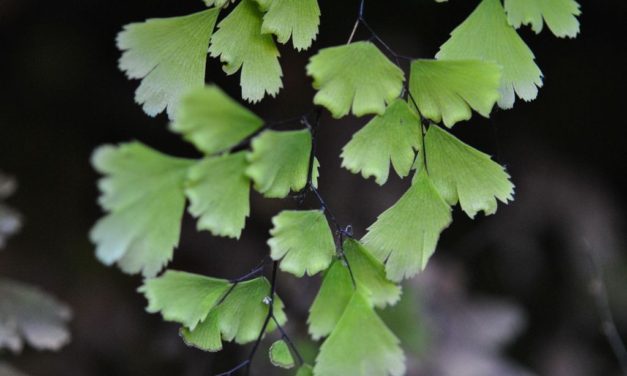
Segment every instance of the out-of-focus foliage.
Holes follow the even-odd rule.
[[[0,249],[5,247],[7,239],[18,231],[21,226],[21,220],[19,214],[14,210],[4,204],[4,201],[13,194],[17,187],[16,181],[12,178],[5,175],[0,171]]]
[[[71,312],[69,308],[38,288],[15,281],[0,278],[0,349],[8,349],[14,352],[21,352],[25,343],[38,350],[57,350],[69,342],[70,334],[66,326],[71,316]]]

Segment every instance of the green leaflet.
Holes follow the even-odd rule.
[[[164,320],[178,322],[193,330],[199,322],[204,321],[208,313],[219,301],[229,288],[231,284],[226,280],[213,278],[185,272],[169,270],[157,278],[147,279],[138,291],[143,293],[148,301],[147,311],[151,313],[161,312]]]
[[[97,245],[96,256],[107,265],[117,262],[122,270],[128,273],[137,273],[142,272],[144,276],[153,276],[171,259],[174,247],[179,243],[180,226],[185,204],[184,182],[192,161],[168,156],[151,149],[140,143],[135,142],[114,146],[103,146],[97,149],[92,158],[94,168],[106,176],[98,183],[102,194],[99,200],[100,204],[109,214],[97,222],[90,234],[91,240]]]
[[[187,346],[194,347],[205,351],[216,352],[222,350],[222,335],[220,329],[220,322],[218,318],[216,310],[211,310],[205,317],[203,322],[200,323],[196,328],[192,329],[185,327],[180,327],[179,334]]]
[[[234,154],[226,154],[205,159],[192,166],[189,171],[189,180],[185,192],[190,201],[189,211],[193,216],[198,218],[197,229],[202,230],[208,230],[216,236],[225,236],[235,238],[239,238],[247,217],[250,213],[249,197],[250,193],[250,182],[245,174],[245,170],[248,165],[245,151]]]
[[[441,46],[436,58],[444,60],[461,60],[476,59],[498,63],[503,68],[500,92],[501,96],[497,104],[502,108],[507,109],[513,107],[516,95],[527,102],[537,98],[538,88],[542,86],[542,73],[535,63],[533,53],[516,32],[509,24],[504,10],[499,0],[483,0],[468,18],[453,31],[449,40]]]
[[[358,289],[362,291],[364,297],[375,306],[379,308],[383,308],[388,305],[394,305],[400,299],[401,291],[401,287],[387,279],[384,266],[381,262],[374,257],[372,253],[356,240],[348,238],[344,243],[344,251],[347,258],[356,282]]]
[[[327,269],[335,253],[335,244],[332,232],[323,211],[319,210],[297,211],[286,211],[280,213],[271,220],[275,228],[270,230],[271,238],[267,241],[271,251],[271,257],[275,260],[281,260],[280,265],[281,270],[291,273],[298,277],[302,277],[305,273],[310,276]]]
[[[218,28],[211,39],[211,44],[209,51],[212,57],[219,57],[224,64],[223,69],[229,76],[241,70],[240,84],[242,89],[242,97],[252,102],[258,102],[267,94],[275,96],[282,87],[282,70],[278,60],[279,54],[271,35],[261,33],[263,15],[253,0],[242,0],[231,12],[228,16],[219,23]]]
[[[320,289],[310,309],[308,320],[309,332],[313,339],[316,340],[328,335],[336,325],[345,309],[354,291],[350,275],[346,267],[339,261],[335,261],[325,273]]]
[[[325,274],[321,287],[310,309],[308,321],[310,334],[316,339],[326,336],[332,331],[341,317],[355,290],[350,275],[349,268],[340,260],[334,262]],[[362,245],[354,239],[347,239],[344,243],[344,251],[354,277],[357,289],[369,303],[382,309],[387,305],[394,305],[400,298],[401,290],[399,286],[387,280],[383,264],[379,261]]]
[[[318,29],[320,21],[320,12],[318,0],[268,0],[267,11],[263,19],[262,32],[275,34],[279,43],[286,44],[291,37],[294,48],[298,50],[304,50],[309,48],[318,33]]]
[[[170,126],[171,130],[182,134],[185,140],[189,141],[205,154],[211,154],[223,151],[236,145],[245,138],[257,131],[263,124],[263,120],[224,93],[221,89],[214,85],[210,85],[192,90],[182,98],[177,118]]]
[[[364,243],[380,261],[386,262],[387,277],[393,281],[399,281],[412,276],[425,267],[430,256],[434,253],[440,233],[452,222],[451,209],[438,192],[423,168],[409,189],[395,204],[380,215],[374,224],[368,228],[368,232],[363,239]]]
[[[161,312],[165,320],[178,322],[183,325],[181,332],[187,344],[209,351],[219,351],[222,347],[222,340],[243,344],[254,341],[261,330],[268,311],[268,305],[263,301],[270,293],[270,283],[262,277],[239,283],[234,286],[228,281],[182,272],[168,271],[163,276],[145,281],[140,290],[149,301],[148,312]],[[274,302],[274,312],[278,322],[283,324],[286,320],[283,310],[283,304],[277,297]],[[269,326],[268,331],[273,330],[274,326]]]
[[[295,362],[288,345],[284,340],[276,340],[271,346],[269,350],[269,356],[271,363],[275,366],[287,369],[294,368]]]
[[[244,344],[255,341],[261,330],[268,312],[268,305],[263,302],[269,296],[270,284],[265,278],[261,277],[248,281],[238,283],[229,295],[209,312],[206,319],[193,330],[184,326],[182,330],[182,335],[187,344],[209,351],[217,351],[222,348],[207,348],[202,345],[214,344],[219,332],[224,341],[233,341],[239,344]],[[275,296],[274,305],[274,313],[277,320],[281,325],[285,323],[286,319],[283,309],[283,302]],[[267,331],[275,330],[275,325],[269,324]],[[195,342],[199,338],[204,341]],[[196,332],[200,331],[201,335]]]
[[[577,18],[581,13],[579,4],[574,0],[505,0],[504,4],[508,17],[509,23],[517,29],[523,25],[531,25],[532,29],[535,33],[541,33],[545,20],[548,27],[555,36],[562,38],[567,37],[572,38],[576,37],[579,32],[580,27]]]
[[[405,177],[409,174],[416,155],[415,150],[419,150],[421,138],[421,126],[419,117],[411,110],[406,102],[400,99],[396,99],[389,106],[383,115],[376,116],[364,127],[354,134],[350,142],[344,146],[341,156],[342,160],[342,166],[354,173],[361,173],[364,178],[374,176],[377,184],[382,185],[387,181],[391,162],[395,170],[400,177]]]
[[[254,188],[268,198],[282,198],[287,196],[292,189],[295,193],[306,187],[311,147],[311,133],[307,130],[299,130],[295,131],[266,131],[252,140],[252,150],[247,157],[250,164],[245,173],[254,181]],[[317,177],[318,162],[314,161],[314,172],[312,177],[315,183]]]
[[[348,114],[352,110],[353,115],[360,116],[368,114],[384,114],[385,106],[399,96],[402,90],[404,75],[401,69],[392,63],[373,43],[362,41],[346,45],[322,49],[310,59],[307,69],[307,74],[313,78],[313,87],[319,91],[314,98],[314,103],[326,107],[335,118],[340,118]]]
[[[491,160],[490,156],[471,147],[439,127],[432,125],[429,129],[425,138],[425,146],[427,153],[427,162],[429,174],[434,185],[443,197],[449,204],[454,205],[459,201],[462,208],[472,219],[478,211],[483,211],[487,215],[494,214],[497,209],[497,199],[504,203],[513,200],[514,186],[510,181],[510,177],[503,167]]]
[[[495,63],[476,60],[414,60],[411,65],[410,84],[409,82],[410,91],[422,115],[435,122],[443,122],[449,128],[459,121],[470,119],[472,115],[471,108],[487,118],[500,96],[501,67]]]
[[[125,26],[117,37],[117,47],[124,52],[119,62],[119,67],[132,79],[143,79],[135,94],[135,99],[149,116],[154,116],[166,109],[170,118],[174,118],[179,98],[193,88],[201,87],[204,83],[207,49],[220,10],[212,8],[186,16],[168,18],[150,19],[142,23],[133,23]]]
[[[392,376],[399,376],[405,374],[404,356],[396,336],[391,332],[362,295],[358,293],[354,293],[340,319],[331,334],[321,346],[314,369],[314,376],[367,376],[371,375]]]
[[[225,7],[230,3],[228,2],[233,2],[233,0],[229,1],[230,0],[203,0],[203,1],[207,7],[211,7],[214,6],[217,8],[221,8]]]
[[[303,364],[299,369],[296,375],[297,376],[313,376],[313,369],[310,365],[306,364]]]

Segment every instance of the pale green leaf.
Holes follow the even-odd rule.
[[[291,273],[298,277],[302,277],[305,273],[310,276],[327,269],[330,264],[335,253],[335,244],[332,232],[323,211],[319,210],[297,211],[286,211],[280,213],[271,220],[274,226],[270,231],[272,237],[267,241],[271,251],[271,257],[275,260],[281,260],[280,265],[281,270]]]
[[[321,346],[314,369],[314,376],[368,376],[372,375],[383,376],[402,376],[405,372],[405,357],[399,345],[399,340],[387,327],[367,301],[360,293],[354,293],[343,314],[332,333]]]
[[[274,0],[255,0],[258,5],[259,9],[263,12],[267,12],[271,4]]]
[[[354,239],[347,239],[343,246],[348,265],[344,260],[336,260],[325,273],[321,287],[310,309],[308,320],[310,334],[316,340],[329,334],[336,325],[343,313],[355,290],[351,276],[351,271],[355,281],[356,287],[370,303],[380,308],[395,304],[400,298],[401,290],[399,286],[387,279],[383,263],[378,260],[362,245]]]
[[[271,363],[275,366],[287,369],[294,368],[295,362],[288,345],[284,340],[276,340],[271,346],[269,350],[269,356]]]
[[[297,376],[314,376],[313,369],[310,365],[306,364],[303,364],[299,369],[296,375]]]
[[[211,7],[222,8],[226,7],[230,2],[234,2],[234,0],[203,0],[203,1],[207,7]]]
[[[313,87],[319,91],[314,98],[314,103],[326,107],[336,119],[348,114],[352,109],[352,113],[358,117],[367,114],[384,114],[386,103],[390,103],[401,94],[404,78],[403,71],[389,60],[373,43],[362,41],[346,45],[322,49],[312,58],[307,66],[307,74],[313,78]]]
[[[562,38],[567,37],[572,38],[576,37],[580,30],[579,22],[577,18],[581,13],[579,4],[574,0],[505,0],[504,4],[510,24],[518,29],[522,25],[531,25],[532,30],[537,33],[541,33],[545,21],[552,34]]]
[[[197,226],[198,230],[208,230],[216,236],[226,236],[238,239],[250,212],[249,198],[250,194],[250,182],[244,171],[248,165],[245,152],[239,152],[234,154],[226,154],[205,159],[190,168],[188,178],[188,183],[185,192],[190,201],[189,211],[193,216],[198,218]]]
[[[169,127],[174,131],[182,134],[185,139],[195,145],[198,149],[206,154],[211,154],[223,151],[236,145],[245,138],[251,135],[263,125],[263,120],[224,93],[221,89],[213,85],[192,90],[182,98],[177,117]]]
[[[270,283],[264,278],[257,278],[252,280],[238,283],[229,295],[218,305],[214,308],[215,316],[219,323],[218,325],[224,341],[234,341],[239,344],[245,344],[256,340],[263,326],[269,307],[264,301],[270,296]],[[277,297],[274,298],[274,313],[279,324],[285,324],[286,318],[283,309],[283,302]],[[274,329],[274,325],[269,325],[268,332]],[[195,329],[197,330],[204,324],[201,324]]]
[[[308,320],[309,328],[309,332],[315,341],[329,334],[337,324],[353,294],[354,290],[348,269],[339,261],[335,261],[325,273],[320,289],[310,309]]]
[[[117,47],[124,52],[119,62],[119,66],[131,79],[143,79],[135,95],[135,99],[149,116],[154,116],[167,108],[168,114],[173,119],[179,99],[190,90],[204,85],[207,49],[219,13],[218,9],[213,8],[186,16],[169,18],[151,19],[141,23],[128,24],[117,36]]]
[[[379,260],[386,263],[387,277],[395,282],[412,276],[425,267],[430,257],[434,253],[440,233],[452,222],[451,208],[440,195],[423,169],[418,175],[410,188],[395,204],[380,215],[375,223],[369,227],[368,232],[363,239],[364,244],[368,247]]]
[[[513,200],[514,186],[510,181],[510,177],[503,167],[492,160],[489,155],[481,152],[464,143],[446,131],[432,124],[425,138],[428,172],[435,187],[449,204],[453,205],[458,202],[469,217],[474,218],[477,212],[482,211],[487,215],[494,214],[497,209],[497,199],[504,203]]]
[[[109,145],[98,148],[92,158],[93,167],[106,176],[98,182],[102,194],[99,200],[101,207],[110,213],[96,223],[90,234],[90,238],[97,246],[96,255],[103,263],[110,265],[117,262],[123,271],[130,273],[142,272],[144,276],[154,276],[171,259],[174,247],[178,245],[180,233],[180,226],[185,204],[184,183],[192,161],[168,156],[151,149],[140,143],[135,142],[114,146]]]
[[[270,0],[267,12],[263,19],[262,32],[275,34],[279,43],[286,44],[291,37],[294,49],[301,50],[309,48],[318,33],[318,29],[320,21],[320,12],[318,0]]]
[[[506,14],[499,0],[483,0],[468,18],[453,31],[449,40],[441,46],[436,58],[446,60],[462,60],[475,59],[495,62],[503,67],[500,91],[501,96],[497,104],[502,108],[510,108],[514,105],[516,95],[526,101],[536,99],[538,88],[542,86],[542,73],[534,61],[534,54],[519,36],[514,28],[508,23]]]
[[[386,278],[385,268],[383,264],[374,257],[372,253],[356,240],[348,238],[344,243],[344,251],[354,277],[358,288],[362,291],[364,296],[377,307],[383,308],[387,305],[393,305],[400,299],[401,291],[401,287]]]
[[[252,140],[252,150],[247,156],[249,164],[246,173],[254,183],[254,188],[268,198],[282,198],[287,196],[291,190],[297,192],[305,188],[307,182],[309,162],[311,150],[311,133],[307,130],[299,130],[295,131],[266,131]],[[315,182],[317,176],[318,162],[314,160],[314,169],[312,178]]]
[[[421,60],[412,61],[409,87],[413,98],[416,102],[421,115],[438,123],[443,121],[446,126],[450,128],[457,122],[470,119],[472,115],[471,108],[487,118],[500,96],[499,90],[501,81],[501,67],[495,63],[476,60]]]
[[[419,150],[421,126],[419,117],[411,110],[406,102],[400,99],[396,99],[392,102],[383,115],[377,115],[364,127],[354,134],[350,142],[344,146],[342,153],[342,166],[354,173],[361,173],[364,179],[374,175],[376,183],[383,185],[388,179],[390,167],[390,161],[399,176],[404,177],[409,174],[416,155],[415,150]]]
[[[241,76],[240,81],[243,98],[252,102],[258,102],[267,94],[275,96],[282,87],[282,70],[278,60],[279,52],[271,35],[261,33],[263,15],[253,0],[242,0],[233,10],[230,14],[219,23],[218,29],[211,39],[211,44],[209,51],[212,57],[219,57],[224,64],[222,69],[231,76],[241,69]]]
[[[210,352],[216,352],[222,350],[222,337],[219,326],[219,322],[216,310],[212,310],[205,318],[203,322],[199,323],[193,330],[186,327],[182,327],[179,333],[186,345]]]
[[[181,333],[186,343],[208,351],[219,351],[222,347],[222,341],[234,341],[239,344],[243,344],[255,341],[262,328],[269,309],[267,302],[270,292],[270,283],[262,277],[232,285],[229,281],[181,272],[168,271],[163,276],[147,280],[140,289],[149,301],[148,312],[160,312],[166,320],[178,322],[183,325]],[[286,320],[281,299],[274,297],[274,313],[278,323],[283,324]],[[266,330],[270,331],[276,328],[270,324]]]
[[[168,270],[161,276],[157,278],[147,279],[139,290],[143,293],[148,301],[147,311],[153,313],[161,312],[164,320],[178,322],[193,330],[199,322],[204,321],[208,313],[219,301],[231,285],[228,281],[184,272]]]

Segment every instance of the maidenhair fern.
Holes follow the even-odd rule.
[[[179,323],[185,343],[209,351],[221,351],[224,342],[254,343],[249,357],[223,375],[249,370],[265,335],[276,330],[279,336],[267,350],[270,362],[280,368],[294,368],[296,376],[404,375],[404,355],[398,339],[378,316],[377,310],[397,303],[401,294],[399,283],[426,268],[443,230],[451,224],[453,207],[457,205],[470,217],[495,214],[498,204],[513,200],[514,186],[505,168],[449,132],[455,125],[471,119],[474,112],[488,118],[495,105],[511,109],[516,99],[535,100],[543,78],[532,51],[515,30],[527,24],[538,34],[545,24],[557,37],[573,37],[579,32],[579,5],[573,0],[477,0],[475,10],[455,29],[436,55],[414,58],[395,52],[366,21],[362,0],[348,42],[314,51],[305,69],[316,91],[311,110],[296,118],[274,123],[265,121],[214,85],[205,85],[206,55],[221,60],[226,75],[240,74],[241,98],[253,103],[277,94],[283,86],[280,49],[284,43],[299,51],[308,50],[318,33],[321,11],[317,0],[204,0],[207,9],[186,16],[158,19],[127,25],[118,36],[118,46],[123,52],[119,66],[131,79],[142,79],[135,97],[149,116],[168,110],[170,129],[195,146],[204,156],[196,161],[166,155],[137,142],[103,146],[94,153],[93,164],[102,175],[100,204],[107,213],[90,232],[99,259],[106,264],[116,264],[127,273],[142,273],[146,279],[140,291],[148,298],[148,312],[160,312],[165,320]],[[239,238],[249,217],[251,188],[268,198],[298,197],[301,209],[277,212],[267,241],[269,256],[247,275],[228,280],[164,269],[173,256],[180,237],[182,216],[186,208],[197,221],[197,228],[222,237]],[[362,239],[354,238],[351,226],[339,224],[317,187],[319,164],[315,153],[324,108],[335,118],[370,116],[341,151],[342,167],[384,186],[392,170],[407,182],[407,191],[374,221]],[[322,274],[322,283],[307,320],[311,337],[322,342],[314,364],[306,364],[283,326],[287,319],[281,299],[276,295],[278,270],[298,276]],[[304,207],[305,196],[316,198],[318,207]],[[369,39],[359,40],[359,30],[368,32]]]

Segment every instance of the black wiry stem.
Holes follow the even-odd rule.
[[[230,153],[249,149],[251,141],[263,131],[286,124],[299,122],[307,128],[311,135],[311,149],[308,164],[306,187],[295,195],[300,205],[303,203],[307,193],[311,192],[319,203],[322,210],[334,229],[338,257],[342,260],[347,267],[354,289],[356,284],[352,269],[344,251],[343,245],[345,238],[353,238],[352,229],[350,225],[342,227],[318,189],[313,182],[314,171],[318,140],[318,130],[322,109],[318,107],[307,112],[303,115],[278,121],[266,122],[264,126],[230,149]],[[231,376],[244,369],[244,375],[249,375],[253,361],[271,320],[272,320],[281,334],[281,338],[286,342],[301,366],[304,362],[303,358],[294,344],[274,315],[274,301],[276,294],[276,278],[278,270],[278,262],[274,261],[273,266],[269,299],[269,308],[260,332],[252,348],[248,358],[230,370],[215,376]],[[370,33],[372,39],[382,46],[394,59],[398,67],[404,70],[400,60],[408,62],[416,59],[415,58],[397,53],[383,40],[367,22],[364,15],[365,9],[365,0],[360,0],[357,18],[348,39],[347,44],[352,43],[360,24]],[[257,276],[263,272],[267,259],[266,257],[260,265],[247,274],[232,281],[232,285],[220,302],[224,300],[233,290],[237,284]],[[422,125],[427,128],[430,124],[420,112],[414,98],[405,83],[402,95],[406,93],[421,120]],[[422,152],[426,169],[426,157],[424,141],[424,129],[422,141]],[[309,119],[313,113],[313,122]]]
[[[280,324],[274,315],[272,315],[272,319],[280,333],[281,333],[281,338],[287,343],[291,350],[296,356],[299,364],[300,365],[304,364],[304,360],[302,356],[284,329]]]
[[[321,108],[316,110],[313,123],[309,121],[308,117],[303,117],[302,122],[309,129],[311,136],[311,144],[306,187],[296,195],[301,205],[308,192],[311,192],[318,201],[327,218],[335,230],[336,250],[339,258],[344,262],[347,267],[354,287],[356,288],[355,278],[349,261],[344,252],[343,244],[346,237],[352,237],[352,227],[349,225],[345,227],[340,225],[336,217],[331,210],[313,181],[313,177],[315,165],[315,156],[317,151],[318,137],[317,131],[319,126],[321,114]]]

